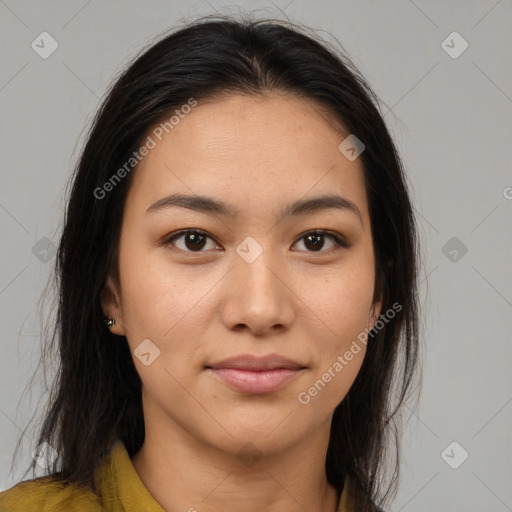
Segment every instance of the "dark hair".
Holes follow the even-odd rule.
[[[58,308],[53,334],[49,337],[45,354],[57,343],[60,362],[37,443],[47,442],[61,455],[47,471],[60,480],[93,487],[93,470],[119,437],[133,457],[144,442],[144,422],[141,398],[141,384],[125,337],[113,335],[105,326],[100,298],[108,274],[118,283],[118,251],[123,210],[134,169],[99,201],[93,192],[104,186],[142,144],[150,129],[192,98],[200,102],[234,92],[260,96],[272,91],[289,93],[315,101],[366,146],[360,157],[363,166],[375,253],[375,298],[381,298],[383,312],[395,306],[395,318],[371,333],[361,371],[343,401],[335,408],[325,466],[328,480],[340,493],[347,478],[352,482],[357,511],[375,510],[396,494],[399,477],[399,411],[410,390],[418,365],[418,250],[417,231],[402,164],[379,110],[377,97],[345,54],[296,24],[273,20],[236,19],[224,16],[208,16],[175,30],[147,48],[115,81],[95,117],[75,173],[56,261]],[[386,466],[390,452],[394,463]]]

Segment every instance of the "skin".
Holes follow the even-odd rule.
[[[144,485],[166,511],[196,509],[200,512],[232,510],[235,502],[237,511],[336,511],[339,497],[325,475],[325,460],[333,411],[345,396],[361,368],[366,346],[360,343],[362,350],[305,406],[296,397],[319,379],[365,328],[371,327],[380,313],[380,302],[374,303],[374,253],[361,159],[350,161],[337,149],[347,132],[313,102],[287,94],[270,93],[263,98],[236,94],[197,104],[146,156],[135,173],[125,205],[119,251],[119,286],[108,278],[102,300],[103,312],[117,321],[111,332],[127,337],[132,353],[144,339],[150,339],[161,353],[148,367],[134,356],[134,362],[143,383],[143,402],[146,430],[144,446],[131,460]],[[307,367],[283,388],[269,394],[247,394],[232,389],[204,369],[208,363],[248,353],[258,355],[281,354]],[[149,206],[165,196],[176,192],[209,196],[229,203],[240,212],[233,218],[176,207],[145,213]],[[348,210],[326,209],[279,220],[278,213],[295,200],[335,193],[349,199],[360,210],[361,218]],[[349,248],[338,247],[328,235],[318,252],[303,237],[315,229],[330,229],[351,243]],[[166,237],[184,228],[205,230],[209,235],[199,253],[186,235],[165,246]],[[250,235],[264,251],[249,264],[235,250]],[[261,457],[254,465],[245,465],[237,454],[248,442],[253,444]]]

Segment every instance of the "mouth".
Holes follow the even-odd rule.
[[[273,392],[279,390],[300,374],[306,367],[290,359],[276,355],[261,357],[250,355],[244,355],[208,365],[205,368],[211,375],[237,391],[250,394],[263,394]]]

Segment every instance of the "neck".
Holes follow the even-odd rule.
[[[191,512],[214,512],[233,509],[235,503],[237,512],[251,512],[263,510],[270,512],[336,512],[340,500],[336,489],[328,483],[325,471],[325,460],[330,424],[326,423],[300,443],[286,450],[267,455],[261,454],[261,458],[243,463],[237,454],[227,453],[209,444],[203,443],[175,425],[163,432],[149,423],[146,427],[145,441],[141,449],[132,459],[133,466],[150,493],[166,512],[181,510]]]

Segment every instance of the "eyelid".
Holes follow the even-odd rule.
[[[341,234],[330,230],[317,228],[318,229],[312,229],[305,231],[298,235],[292,245],[293,246],[307,235],[317,234],[333,238],[336,244],[335,250],[344,248],[346,249],[351,246]],[[175,232],[163,238],[162,244],[165,246],[172,245],[172,241],[183,235],[190,233],[197,233],[213,240],[218,245],[222,245],[210,233],[198,228],[186,228]],[[317,251],[304,251],[313,255],[318,254],[323,254],[331,252],[332,248],[328,250]],[[207,251],[181,251],[190,254],[199,254],[204,253]],[[299,252],[304,252],[302,251],[296,251]]]

